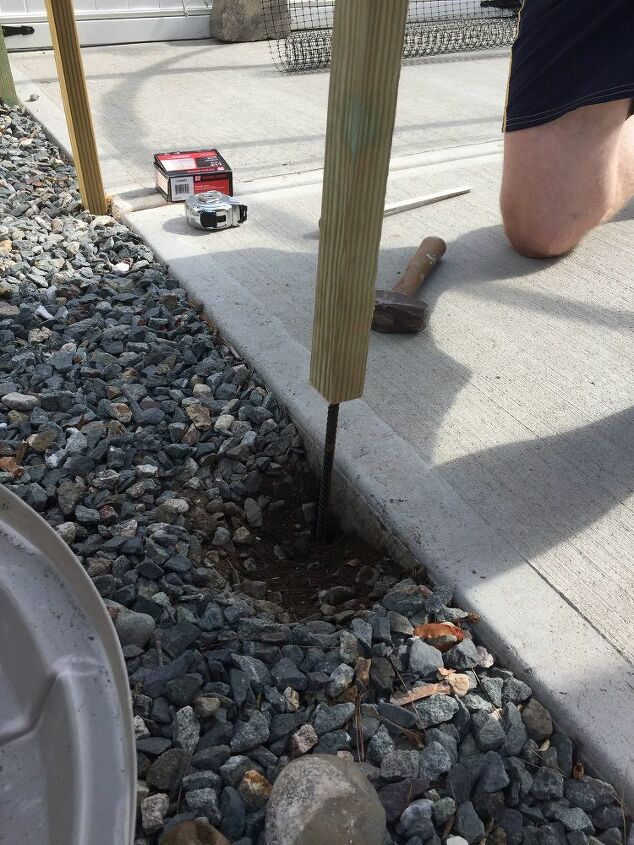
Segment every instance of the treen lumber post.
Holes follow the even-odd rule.
[[[82,202],[87,210],[96,215],[107,213],[107,205],[98,158],[95,137],[87,91],[72,0],[46,0],[46,7],[57,69]]]
[[[310,374],[310,382],[330,404],[316,530],[317,537],[322,538],[327,513],[337,421],[337,406],[342,402],[360,397],[363,392],[387,179],[397,99],[408,0],[336,0],[334,17],[319,248]]]
[[[0,98],[7,106],[17,105],[19,101],[16,93],[5,41],[0,27]]]

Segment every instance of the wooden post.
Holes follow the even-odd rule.
[[[16,93],[4,37],[0,27],[0,97],[6,106],[17,105],[19,101]]]
[[[321,218],[321,226],[311,360],[310,381],[330,404],[334,404],[360,397],[363,391],[388,170],[395,114],[408,0],[337,0],[335,5]]]
[[[89,103],[82,62],[72,0],[46,0],[46,7],[57,69],[81,196],[85,208],[93,214],[107,214],[107,204],[101,176]]]

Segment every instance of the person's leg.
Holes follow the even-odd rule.
[[[534,258],[553,257],[569,252],[588,231],[608,219],[634,196],[634,117],[628,118],[631,102],[627,99],[582,107],[546,124],[505,134],[503,181],[501,195],[502,216],[507,237],[518,252]]]

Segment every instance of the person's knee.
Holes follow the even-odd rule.
[[[543,259],[559,257],[571,251],[578,243],[591,226],[584,226],[580,220],[559,219],[553,209],[542,208],[538,210],[532,210],[512,196],[510,197],[503,192],[501,199],[501,208],[505,234],[515,250],[526,257]]]
[[[557,227],[550,226],[539,220],[527,220],[516,214],[503,214],[504,230],[507,238],[514,249],[520,254],[530,258],[544,259],[559,257],[565,254],[574,248],[580,239],[577,235]]]

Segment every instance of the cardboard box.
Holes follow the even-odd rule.
[[[233,195],[233,180],[231,168],[216,149],[181,151],[158,153],[154,155],[155,182],[156,188],[169,202],[185,201],[189,196],[211,190],[217,190],[229,195]]]

